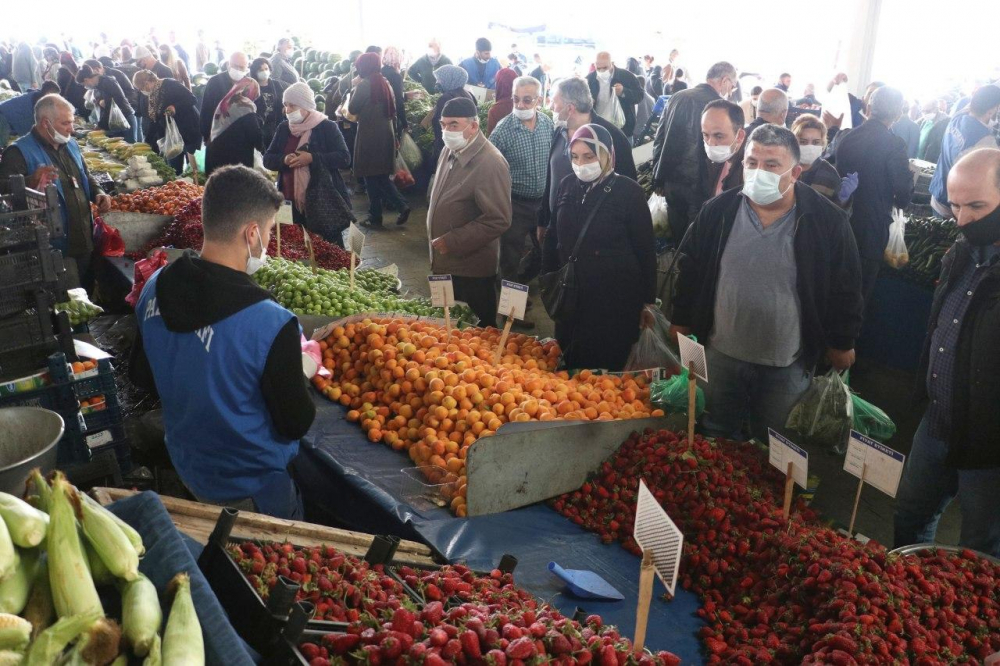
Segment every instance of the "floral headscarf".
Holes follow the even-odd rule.
[[[382,60],[383,65],[391,67],[398,72],[401,68],[401,55],[398,49],[393,46],[389,46],[384,49]]]
[[[213,117],[210,139],[214,139],[237,120],[242,117],[256,112],[256,108],[253,102],[260,96],[260,89],[257,81],[250,77],[245,77],[239,81],[235,82],[229,91],[220,102]],[[235,102],[239,96],[247,99],[251,103]]]

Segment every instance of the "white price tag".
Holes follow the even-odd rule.
[[[86,438],[86,442],[89,448],[94,448],[108,444],[112,442],[113,438],[110,430],[107,430],[91,435]]]
[[[502,285],[497,313],[504,317],[510,316],[513,310],[513,318],[519,320],[523,320],[525,316],[529,289],[527,285],[517,283],[506,280],[502,280]]]
[[[780,434],[769,428],[769,463],[783,473],[787,473],[787,465],[792,462],[792,476],[795,483],[804,489],[807,489],[808,473],[808,452],[798,446]]]
[[[644,482],[640,481],[639,493],[634,528],[634,538],[644,552],[650,554],[658,576],[670,593],[674,595],[683,546],[683,534],[652,495]]]
[[[454,290],[452,276],[450,275],[434,275],[428,276],[432,306],[435,307],[453,307],[455,304]]]
[[[707,383],[708,379],[707,359],[704,346],[685,335],[678,335],[678,345],[681,357],[681,363],[684,368],[688,368],[690,363],[694,363],[694,373],[697,378],[702,380]]]
[[[844,465],[844,470],[859,478],[864,474],[864,482],[895,498],[905,461],[904,455],[880,443],[852,430]]]
[[[275,216],[276,223],[288,225],[293,224],[293,219],[292,202],[286,200],[278,210]]]
[[[353,223],[349,225],[347,232],[347,247],[348,251],[352,252],[360,258],[363,248],[365,240],[365,235],[363,231]]]

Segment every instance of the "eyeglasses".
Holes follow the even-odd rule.
[[[533,105],[537,100],[538,102],[542,97],[519,97],[515,95],[512,98],[514,105],[518,104]]]

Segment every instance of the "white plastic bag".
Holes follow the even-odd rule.
[[[907,219],[900,209],[894,207],[893,212],[893,220],[889,230],[889,238],[884,253],[884,258],[887,264],[893,268],[899,269],[908,264],[909,260],[908,251],[905,242],[905,226]]]
[[[127,119],[124,114],[113,100],[110,100],[110,108],[108,126],[109,130],[114,131],[122,131],[130,129],[130,126]]]
[[[624,369],[625,372],[660,368],[664,368],[676,373],[680,367],[680,362],[668,345],[670,323],[662,312],[654,306],[646,305],[645,309],[647,316],[651,316],[653,320],[653,325],[642,329],[638,339],[632,348]]]
[[[93,110],[97,107],[96,94],[96,90],[91,88],[86,90],[84,94],[84,106],[88,109]]]
[[[669,234],[659,232],[669,232],[668,216],[667,209],[667,203],[664,197],[654,193],[648,200],[648,205],[651,215],[654,234],[658,236],[665,236]]]
[[[419,169],[423,161],[423,157],[419,147],[408,132],[404,132],[400,141],[399,152],[411,172]]]
[[[166,115],[166,132],[164,137],[157,142],[161,155],[167,160],[171,160],[182,154],[184,150],[184,142],[176,123],[175,119],[170,115]]]
[[[611,118],[607,118],[616,128],[622,128],[626,122],[625,115],[620,100],[612,89],[611,96],[611,103],[612,107],[611,112]]]

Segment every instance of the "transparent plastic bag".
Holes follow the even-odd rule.
[[[395,171],[392,179],[397,187],[401,189],[410,187],[415,184],[415,180],[400,152],[397,152],[395,159]]]
[[[883,410],[868,402],[852,392],[851,396],[853,412],[853,429],[866,436],[881,442],[889,440],[896,433],[896,426],[892,420]]]
[[[607,119],[616,127],[620,129],[625,125],[626,121],[624,112],[620,101],[616,94],[612,91],[611,95],[612,105],[611,117]]]
[[[831,449],[838,453],[845,453],[853,422],[853,407],[852,394],[836,369],[831,369],[827,374],[814,377],[808,390],[790,412],[785,426],[796,431],[813,444]]]
[[[644,307],[647,315],[652,317],[653,325],[647,328],[643,328],[637,341],[633,346],[623,371],[635,371],[656,368],[663,368],[675,372],[680,369],[680,362],[668,345],[670,323],[658,308],[648,305]]]
[[[409,133],[404,132],[400,142],[399,152],[411,172],[420,168],[423,162],[423,156],[418,146]]]
[[[128,121],[124,114],[113,100],[110,101],[111,107],[109,113],[109,130],[114,131],[122,131],[130,129],[130,126]]]
[[[164,159],[169,160],[173,159],[182,154],[184,150],[184,142],[176,122],[172,115],[167,115],[165,120],[166,124],[166,132],[163,138],[158,140],[157,144],[161,154]]]
[[[908,264],[909,260],[908,252],[905,241],[905,226],[907,219],[900,209],[894,207],[893,212],[893,220],[889,230],[889,238],[884,253],[884,258],[887,264],[893,268],[898,269],[903,267]]]
[[[666,237],[669,233],[669,228],[667,207],[667,203],[664,197],[654,193],[648,198],[648,205],[651,215],[654,234],[659,237]]]
[[[653,404],[658,406],[668,413],[688,413],[689,393],[688,369],[681,367],[679,373],[668,379],[653,382],[650,387],[650,399]],[[700,417],[705,410],[705,400],[704,393],[701,387],[696,387],[696,417]]]

